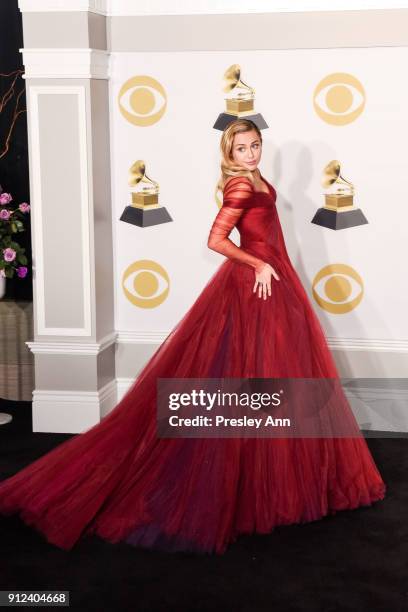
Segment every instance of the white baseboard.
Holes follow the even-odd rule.
[[[385,388],[369,388],[360,387],[357,389],[350,390],[346,388],[345,393],[358,423],[361,429],[367,431],[401,432],[408,433],[408,390],[393,389]]]
[[[84,391],[50,390],[34,390],[33,395],[33,420],[32,424],[34,432],[73,433],[71,434],[81,433],[100,422],[101,418],[110,412],[117,404],[117,382],[113,380],[98,391],[88,392]]]
[[[346,387],[344,390],[346,395],[361,430],[368,431],[400,432],[404,433],[408,433],[408,390],[381,388],[375,388],[361,387],[351,390]],[[117,378],[118,398],[122,398],[133,383],[135,379],[129,378]]]
[[[121,378],[116,379],[97,392],[43,391],[33,391],[33,432],[70,433],[81,433],[96,424],[118,404],[134,382],[135,378]],[[365,431],[376,431],[408,433],[408,390],[398,389],[360,387],[352,390],[346,387],[345,393],[360,428]]]
[[[121,400],[132,384],[135,380],[134,378],[125,378],[121,377],[123,378],[118,378],[116,379],[117,385],[117,390],[118,402]]]
[[[326,336],[326,338],[329,348],[333,350],[354,351],[366,351],[376,353],[385,351],[390,352],[395,352],[408,353],[408,340],[382,339],[354,337],[338,338],[339,337]],[[161,344],[171,332],[171,329],[157,331],[143,330],[116,330],[116,343],[132,343],[137,344],[144,343]]]

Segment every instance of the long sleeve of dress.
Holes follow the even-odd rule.
[[[256,257],[234,244],[228,237],[231,232],[248,206],[251,198],[253,188],[250,180],[245,177],[235,177],[229,180],[224,188],[223,199],[223,204],[214,221],[209,234],[207,245],[210,249],[218,252],[233,260],[247,265],[253,268],[256,272],[260,272],[265,265],[264,261]]]

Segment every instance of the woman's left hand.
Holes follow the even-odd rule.
[[[253,290],[254,294],[258,289],[258,296],[260,299],[262,296],[265,301],[267,296],[271,296],[271,275],[277,280],[281,280],[275,270],[270,264],[266,263],[262,268],[260,272],[255,273],[256,278]]]

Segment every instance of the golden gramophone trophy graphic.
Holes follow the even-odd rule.
[[[241,67],[237,64],[232,64],[226,71],[224,75],[224,84],[223,91],[229,95],[225,98],[226,102],[226,111],[219,115],[213,127],[214,128],[222,131],[233,121],[239,118],[243,118],[248,119],[255,123],[259,129],[264,129],[269,127],[260,113],[255,113],[254,108],[255,90],[244,82],[241,78]]]
[[[132,204],[127,206],[121,215],[120,220],[141,227],[146,227],[168,222],[173,220],[165,208],[158,203],[159,189],[159,184],[148,177],[146,173],[145,162],[142,160],[137,160],[131,167],[129,173],[129,184],[132,188],[131,194],[132,198]]]
[[[332,160],[324,169],[323,173],[322,184],[327,190],[325,194],[325,205],[317,211],[311,222],[320,226],[335,230],[345,229],[369,223],[360,208],[355,208],[353,201],[354,191],[354,185],[342,177],[340,173],[340,162],[337,160]]]

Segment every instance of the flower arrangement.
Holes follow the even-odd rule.
[[[11,193],[4,193],[0,185],[0,276],[10,278],[16,273],[19,278],[23,278],[27,275],[28,269],[26,265],[28,260],[24,254],[25,250],[12,238],[14,234],[25,231],[24,224],[24,217],[30,210],[30,205],[24,201],[15,208],[10,204],[13,199]]]

